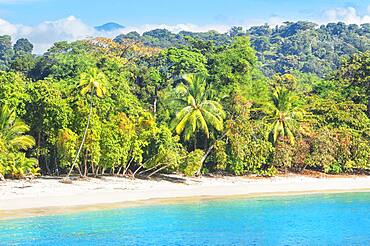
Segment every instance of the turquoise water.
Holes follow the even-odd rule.
[[[171,205],[158,205],[90,212],[12,220],[0,221],[0,245],[370,245],[370,193],[348,193],[340,194],[294,196],[210,201]]]

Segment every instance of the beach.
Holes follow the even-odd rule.
[[[370,176],[353,176],[337,177],[333,176],[315,177],[296,175],[288,175],[269,178],[243,177],[210,177],[190,178],[174,175],[169,175],[162,178],[150,180],[122,178],[118,177],[91,178],[83,180],[75,180],[70,184],[61,183],[59,179],[49,177],[30,180],[10,180],[0,183],[0,217],[12,217],[23,214],[30,215],[44,212],[51,213],[58,213],[79,208],[81,210],[88,207],[106,207],[113,204],[117,207],[132,205],[136,203],[158,203],[163,200],[170,201],[176,199],[203,198],[216,198],[234,196],[248,196],[315,193],[370,191]]]

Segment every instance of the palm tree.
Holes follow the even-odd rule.
[[[271,96],[271,102],[266,104],[263,110],[267,115],[264,119],[268,124],[268,131],[266,132],[267,136],[274,145],[279,138],[283,138],[287,137],[292,145],[295,143],[295,133],[300,129],[301,125],[300,123],[304,120],[306,113],[297,103],[299,98],[286,89],[282,88],[276,88],[273,92]]]
[[[188,74],[183,76],[183,79],[188,83],[177,86],[176,91],[182,98],[176,100],[184,106],[177,114],[174,121],[176,134],[180,135],[183,134],[184,140],[187,141],[198,131],[202,131],[208,139],[210,136],[210,127],[213,127],[217,131],[223,131],[223,119],[225,118],[225,114],[220,103],[208,99],[209,94],[207,93],[206,77],[200,74]]]
[[[107,79],[104,73],[100,71],[96,68],[92,68],[87,72],[80,74],[80,82],[79,86],[82,88],[80,93],[83,95],[90,94],[90,108],[88,116],[87,124],[85,129],[81,143],[73,163],[67,176],[67,178],[69,177],[78,160],[79,156],[86,138],[87,133],[90,123],[91,116],[93,108],[93,99],[95,95],[101,98],[106,94],[106,89],[105,84],[107,83]]]
[[[179,111],[178,111],[173,122],[177,135],[183,135],[185,141],[189,141],[194,134],[194,151],[196,148],[196,141],[197,139],[196,134],[199,130],[204,133],[208,140],[210,137],[210,128],[220,132],[223,130],[223,120],[226,116],[221,104],[213,100],[209,99],[209,88],[206,83],[206,77],[200,74],[188,74],[183,76],[183,78],[186,82],[186,84],[181,84],[177,86],[176,91],[182,98],[175,99],[184,107]],[[206,152],[201,161],[202,165],[213,148],[213,144]],[[202,166],[201,164],[197,173],[199,176]]]
[[[17,118],[14,110],[10,110],[7,105],[3,105],[0,110],[0,154],[8,154],[6,153],[22,150],[26,150],[34,146],[35,142],[34,137],[24,134],[30,130],[29,126],[21,120]],[[0,172],[0,180],[4,179],[3,175]]]

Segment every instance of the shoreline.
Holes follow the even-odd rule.
[[[231,177],[216,177],[186,178],[170,174],[166,179],[145,180],[110,177],[99,179],[79,180],[69,184],[60,183],[58,179],[42,178],[30,181],[8,181],[0,184],[0,220],[88,211],[92,211],[119,208],[133,207],[146,205],[171,204],[197,201],[278,196],[352,192],[370,192],[370,176],[329,177],[319,178],[297,175],[280,176],[269,178]]]

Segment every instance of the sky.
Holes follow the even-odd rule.
[[[233,25],[246,27],[267,23],[271,25],[276,25],[286,21],[295,21],[300,20],[311,21],[321,24],[342,21],[346,23],[362,24],[370,22],[370,0],[237,0],[126,0],[0,0],[0,35],[9,34],[14,39],[25,37],[29,39],[34,43],[36,52],[44,52],[54,41],[65,40],[70,41],[95,36],[105,36],[112,37],[120,33],[126,33],[134,30],[140,33],[156,28],[166,28],[175,32],[183,30],[190,31],[199,31],[216,30],[220,32],[225,32]],[[113,33],[99,33],[92,27],[114,21],[126,27]]]

